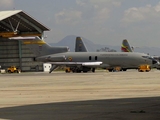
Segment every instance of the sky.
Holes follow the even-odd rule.
[[[84,37],[90,40],[95,43],[109,45],[120,45],[123,39],[128,39],[130,44],[134,46],[143,46],[160,47],[160,0],[44,0],[0,0],[0,11],[7,10],[22,10],[27,13],[34,18],[44,25],[51,29],[47,32],[45,32],[46,42],[53,43],[57,42],[69,35],[74,35]]]

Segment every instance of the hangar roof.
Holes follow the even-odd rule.
[[[44,32],[42,31],[49,31],[49,27],[48,29],[47,27],[43,25],[39,22],[23,11],[21,10],[14,10],[10,11],[0,11],[0,33],[8,32],[12,32],[27,33],[40,33],[40,34]]]

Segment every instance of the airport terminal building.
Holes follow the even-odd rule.
[[[21,71],[25,72],[26,71],[43,71],[43,63],[41,62],[36,62],[35,60],[35,56],[29,48],[24,44],[23,44],[22,40],[14,40],[9,38],[14,37],[23,37],[38,36],[43,39],[44,31],[49,31],[49,28],[46,27],[30,16],[23,11],[21,10],[14,10],[12,11],[0,11],[0,65],[2,69],[5,69],[11,66],[15,66],[21,69]]]

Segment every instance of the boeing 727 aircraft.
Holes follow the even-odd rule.
[[[119,66],[123,68],[138,68],[140,65],[145,64],[152,65],[157,63],[157,61],[148,55],[143,53],[127,52],[66,52],[53,54],[49,54],[49,46],[42,40],[37,40],[31,41],[27,40],[22,42],[27,45],[33,52],[36,56],[35,60],[38,61],[51,63],[54,66],[64,65],[67,66],[77,66],[75,72],[82,72],[80,71],[86,72],[91,70],[94,71],[96,67],[107,68],[111,69],[110,70],[117,66]],[[49,71],[51,72],[53,71],[55,67],[51,67],[53,68]]]

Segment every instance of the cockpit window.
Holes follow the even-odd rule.
[[[158,61],[152,57],[150,56],[143,56],[141,57],[146,58],[152,60],[152,64],[154,64],[158,63]]]
[[[149,56],[141,56],[144,58],[153,59],[153,57]]]
[[[141,56],[144,58],[148,58],[148,56]]]

